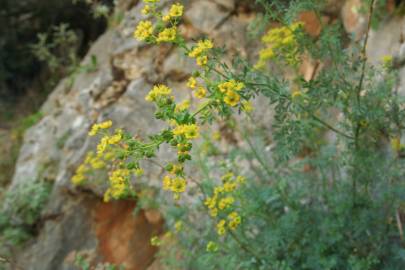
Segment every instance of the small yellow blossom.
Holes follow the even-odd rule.
[[[93,169],[101,169],[105,167],[106,165],[104,161],[96,157],[97,158],[93,158],[90,163]]]
[[[190,100],[184,100],[184,101],[178,104],[177,104],[175,108],[176,112],[179,112],[187,110],[190,106]]]
[[[233,79],[231,79],[231,80],[223,82],[218,85],[218,90],[219,88],[220,92],[225,93],[229,91],[239,91],[245,87],[244,83],[237,81]]]
[[[200,86],[195,93],[195,96],[200,99],[201,99],[205,97],[207,92],[205,88],[201,86]]]
[[[165,23],[166,22],[170,21],[171,18],[170,15],[166,15],[162,17],[162,19]]]
[[[233,230],[235,230],[241,222],[241,218],[238,213],[234,211],[235,212],[230,213],[228,216],[228,217],[230,220],[228,224],[228,227]]]
[[[78,185],[82,184],[85,180],[85,176],[82,174],[77,174],[73,176],[71,180],[74,185]]]
[[[172,185],[172,181],[170,177],[171,176],[166,175],[165,177],[164,175],[163,182],[163,190],[170,190]]]
[[[183,135],[188,139],[194,139],[198,137],[199,135],[199,129],[197,125],[193,124],[190,124],[186,125],[179,125],[174,129],[173,130],[173,134],[176,135]]]
[[[104,136],[100,141],[100,142],[97,146],[97,155],[100,156],[103,154],[106,149],[108,145],[109,136],[108,138],[108,136]]]
[[[170,17],[178,17],[182,16],[184,8],[183,5],[176,3],[177,4],[173,4],[170,9],[169,12]]]
[[[186,180],[183,178],[177,177],[173,179],[171,185],[171,190],[176,193],[181,193],[185,191],[186,189]]]
[[[194,78],[196,77],[190,77],[188,80],[187,85],[189,88],[194,89],[196,87],[197,83],[196,79]]]
[[[153,87],[153,88],[148,94],[145,98],[145,100],[151,102],[155,101],[159,98],[162,97],[166,97],[170,95],[172,91],[170,88],[164,85],[160,84]]]
[[[156,41],[159,42],[169,42],[175,40],[177,32],[177,28],[174,26],[170,28],[165,28],[163,31],[159,33],[157,38]]]
[[[99,124],[99,128],[102,129],[107,129],[111,127],[112,125],[112,121],[110,120],[103,122]]]
[[[240,99],[240,95],[233,91],[229,90],[230,91],[227,91],[225,96],[224,98],[224,102],[229,105],[233,107],[237,105],[239,103]]]
[[[153,26],[151,22],[149,21],[141,21],[137,26],[135,31],[134,32],[134,37],[138,39],[139,40],[144,40],[151,36],[153,32]]]
[[[232,197],[228,197],[221,199],[218,204],[218,208],[221,210],[227,209],[229,207],[234,203],[234,198]]]
[[[222,219],[217,223],[216,228],[217,226],[217,232],[219,236],[220,234],[220,236],[225,234],[226,232],[226,227],[225,229],[226,224],[226,220]]]
[[[201,56],[197,57],[196,62],[198,66],[205,66],[208,62],[208,58],[205,54],[204,56]]]
[[[141,13],[145,15],[149,14],[151,10],[151,7],[148,5],[147,5],[142,9]]]

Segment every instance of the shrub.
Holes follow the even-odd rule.
[[[322,32],[316,38],[305,33],[305,25],[297,20],[300,11],[311,11],[320,18],[324,1],[309,0],[299,1],[259,1],[266,13],[261,18],[270,18],[280,24],[263,35],[263,46],[257,63],[250,63],[236,56],[231,66],[222,62],[223,50],[216,48],[210,39],[203,38],[190,47],[178,32],[177,26],[181,21],[183,5],[173,4],[167,12],[161,12],[158,0],[146,0],[142,14],[151,14],[153,19],[141,21],[133,32],[136,38],[150,44],[170,43],[184,50],[185,55],[194,59],[199,67],[186,83],[200,103],[193,107],[190,100],[175,101],[170,87],[160,84],[153,87],[145,99],[157,106],[155,117],[166,122],[167,126],[159,133],[151,135],[148,139],[139,139],[120,129],[111,132],[112,121],[95,124],[89,132],[90,136],[101,135],[96,153],[90,152],[71,180],[78,185],[91,181],[91,171],[99,169],[109,170],[109,187],[105,193],[104,200],[137,198],[132,180],[142,174],[141,160],[151,160],[167,172],[162,180],[162,189],[172,192],[174,204],[168,205],[166,196],[155,197],[166,217],[168,232],[164,235],[152,237],[151,244],[161,247],[159,257],[169,269],[402,269],[405,259],[402,219],[404,189],[403,181],[404,173],[403,146],[401,139],[404,118],[403,99],[395,90],[397,72],[394,68],[396,59],[389,56],[376,65],[368,65],[365,51],[368,40],[368,33],[359,46],[344,47],[342,26],[338,22],[322,25]],[[243,146],[233,145],[232,151],[221,151],[209,133],[202,136],[204,127],[218,121],[224,121],[230,130],[243,138]],[[257,96],[266,97],[274,109],[273,134],[268,134],[254,123],[250,112],[255,109],[251,102]],[[304,55],[319,63],[327,63],[309,78],[303,78],[298,69]],[[177,150],[177,157],[167,164],[161,164],[154,158],[158,149],[165,144]],[[365,1],[365,9],[370,19],[368,30],[374,17],[374,0]],[[186,174],[184,168],[189,162],[199,169],[200,173]],[[270,70],[269,62],[285,66],[288,70]],[[248,124],[234,120],[238,112],[242,114]],[[194,142],[200,137],[208,138],[199,145]]]

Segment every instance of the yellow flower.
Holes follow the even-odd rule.
[[[110,120],[103,122],[99,124],[99,128],[102,129],[107,129],[111,127],[112,125],[112,121]]]
[[[238,213],[234,211],[235,212],[230,213],[228,216],[228,217],[230,220],[230,222],[228,224],[229,228],[233,230],[235,230],[241,222],[241,218]]]
[[[105,162],[96,157],[97,158],[93,158],[90,163],[93,169],[100,169],[105,167]]]
[[[117,133],[119,134],[116,134],[112,136],[108,139],[108,143],[111,144],[116,144],[120,142],[122,138],[122,134],[121,133]]]
[[[252,103],[249,101],[242,101],[242,109],[246,112],[251,112],[253,109]]]
[[[183,5],[177,3],[172,5],[169,11],[169,15],[172,17],[178,17],[182,16],[184,8]]]
[[[221,210],[223,210],[231,206],[234,202],[234,198],[232,197],[228,197],[221,199],[218,204],[218,208]]]
[[[237,81],[233,79],[230,80],[225,82],[224,82],[218,85],[218,90],[219,88],[220,92],[225,93],[229,91],[239,91],[245,87],[245,85],[241,82]]]
[[[108,146],[108,142],[109,138],[108,136],[104,136],[101,140],[99,144],[97,146],[97,152],[98,156],[101,156],[107,147]]]
[[[160,0],[143,0],[144,3],[155,3],[160,2]]]
[[[187,125],[179,125],[173,130],[173,134],[176,135],[183,135],[188,139],[194,139],[198,137],[199,135],[199,129],[197,125],[193,124],[189,124]]]
[[[150,6],[148,5],[147,5],[142,9],[141,13],[145,15],[149,14],[151,10]]]
[[[214,209],[210,209],[210,214],[212,217],[216,217],[218,214],[218,209],[216,208],[212,208]]]
[[[209,241],[206,247],[207,252],[216,252],[218,250],[218,246],[215,242]]]
[[[204,202],[205,205],[210,209],[214,209],[216,207],[216,203],[217,197],[215,196],[213,197],[207,197]]]
[[[203,49],[206,50],[213,48],[213,44],[211,40],[207,39],[206,40],[202,40],[198,41],[198,46]]]
[[[177,28],[174,26],[170,28],[166,28],[161,32],[159,33],[157,38],[157,42],[169,42],[175,40],[177,32]]]
[[[183,178],[177,177],[172,180],[171,189],[173,192],[177,193],[181,193],[185,191],[186,189],[186,180]]]
[[[165,23],[166,22],[170,21],[171,18],[170,15],[166,15],[162,17],[162,19]]]
[[[217,232],[219,236],[220,234],[220,236],[225,234],[226,233],[225,224],[226,226],[226,221],[223,219],[222,219],[217,223],[216,228],[217,226]]]
[[[224,98],[224,102],[229,105],[233,107],[237,105],[238,104],[240,100],[240,96],[236,92],[229,90],[228,90]]]
[[[179,112],[187,110],[190,106],[190,100],[184,100],[184,101],[176,105],[175,109],[178,113]]]
[[[151,22],[149,21],[141,21],[137,26],[135,31],[134,32],[134,37],[138,39],[139,40],[144,40],[152,35],[153,31],[153,27]]]
[[[167,175],[163,178],[163,190],[170,190],[171,188],[172,182],[171,178]]]
[[[234,176],[235,175],[231,172],[229,172],[227,173],[221,177],[221,180],[224,182],[230,181]]]
[[[196,61],[197,65],[201,66],[205,66],[208,62],[208,58],[205,54],[204,56],[201,56],[197,57]]]
[[[205,97],[207,92],[205,88],[201,86],[200,86],[195,93],[195,96],[200,99],[201,99]]]
[[[153,88],[148,94],[145,98],[145,100],[151,102],[155,101],[159,98],[162,97],[166,97],[170,95],[172,91],[170,88],[164,85],[160,84],[153,87]]]
[[[208,50],[214,47],[212,41],[208,40],[202,40],[198,41],[197,46],[192,49],[189,53],[188,56],[193,58],[197,58]]]
[[[226,184],[225,182],[223,186],[226,193],[227,192],[231,192],[235,190],[237,186],[236,187],[236,183],[232,182],[226,182]]]
[[[94,124],[88,134],[90,136],[95,136],[97,133],[99,129],[99,125],[98,124]]]
[[[197,83],[196,79],[194,77],[190,77],[188,80],[187,85],[189,88],[194,89],[196,87]]]
[[[71,180],[74,185],[78,185],[82,184],[85,180],[85,176],[81,174],[77,174],[73,176]]]

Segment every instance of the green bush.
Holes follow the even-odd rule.
[[[90,152],[72,179],[72,183],[84,185],[92,179],[92,171],[99,169],[110,170],[105,200],[134,198],[141,200],[140,205],[159,205],[166,218],[168,233],[151,238],[151,245],[160,246],[159,259],[169,269],[316,269],[389,270],[402,269],[405,262],[404,236],[401,215],[404,211],[404,146],[401,142],[405,117],[404,97],[395,91],[398,73],[395,69],[396,57],[387,56],[374,66],[367,62],[366,50],[368,33],[360,44],[347,47],[343,42],[346,36],[339,21],[322,25],[322,31],[318,37],[309,36],[297,18],[300,11],[311,11],[320,18],[325,1],[310,0],[290,1],[260,1],[265,12],[259,17],[274,20],[279,25],[263,35],[263,47],[256,65],[236,56],[230,64],[223,61],[223,50],[215,47],[210,40],[203,38],[190,47],[177,30],[184,9],[181,5],[173,4],[167,12],[161,12],[156,0],[145,0],[144,14],[152,14],[153,20],[142,20],[135,29],[135,37],[149,44],[171,43],[183,50],[185,55],[195,59],[198,67],[187,84],[199,102],[196,106],[190,106],[191,100],[178,102],[171,95],[173,89],[161,84],[154,86],[145,99],[156,106],[155,117],[168,123],[161,131],[146,138],[139,138],[120,129],[111,132],[112,121],[95,124],[89,132],[89,136],[102,135],[96,153]],[[133,179],[141,176],[143,160],[149,160],[164,171],[162,189],[172,192],[173,199],[163,195],[155,197],[156,203],[136,193],[136,187],[149,186],[140,180],[134,186]],[[250,112],[253,105],[249,102],[256,97],[266,98],[274,111],[272,133],[257,125]],[[215,121],[225,126],[220,130],[230,149],[224,151],[208,132],[201,143],[194,143],[206,125],[210,126]],[[310,78],[305,78],[298,72],[304,54],[315,62],[326,63]],[[164,145],[178,152],[172,161],[162,164],[155,158],[157,151]],[[364,12],[370,17],[369,30],[375,18],[374,0],[364,1]],[[189,163],[200,170],[189,173],[183,168]],[[240,144],[235,144],[232,136],[243,138]],[[274,64],[284,68],[275,69]]]

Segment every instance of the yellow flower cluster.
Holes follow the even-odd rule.
[[[87,134],[90,136],[95,136],[101,128],[102,129],[107,129],[111,127],[112,126],[112,122],[113,121],[109,120],[98,124],[94,124],[91,129],[89,133]]]
[[[202,40],[198,41],[197,46],[194,47],[188,54],[188,56],[192,58],[196,58],[196,61],[197,65],[201,66],[205,66],[208,62],[208,58],[207,54],[209,50],[213,48],[213,44],[211,40],[205,39],[207,40]]]
[[[216,217],[221,212],[223,212],[231,208],[234,204],[235,200],[232,194],[239,186],[245,182],[245,178],[243,176],[239,176],[235,177],[233,173],[229,172],[222,177],[223,184],[214,188],[214,192],[212,197],[207,197],[203,203],[208,207],[211,217]],[[233,210],[228,216],[228,222],[226,219],[222,219],[216,224],[218,234],[223,236],[226,232],[226,225],[233,230],[237,228],[241,221],[240,216]]]
[[[97,146],[97,155],[100,156],[103,154],[109,145],[113,145],[119,143],[123,137],[123,131],[120,129],[116,129],[114,135],[111,136],[107,135],[103,136],[98,145]]]
[[[296,32],[302,25],[302,23],[298,22],[289,26],[285,26],[271,29],[262,38],[262,42],[268,46],[259,52],[259,60],[255,67],[260,68],[264,67],[267,61],[273,59],[276,55],[280,55],[285,59],[288,64],[295,65],[298,61],[298,43],[296,37]]]
[[[180,177],[173,177],[173,178],[168,175],[166,175],[163,179],[163,189],[165,190],[172,191],[174,194],[174,199],[177,200],[180,198],[180,194],[186,191],[186,181],[184,178]]]
[[[198,137],[199,135],[199,128],[197,125],[193,124],[187,124],[185,125],[179,125],[173,129],[173,134],[177,136],[183,136],[187,139],[194,139]]]
[[[141,21],[137,26],[134,32],[134,37],[142,41],[152,36],[153,32],[153,27],[152,22],[145,20],[143,21]]]
[[[195,90],[194,94],[196,98],[201,99],[205,97],[206,97],[207,93],[207,89],[200,85],[198,85],[196,78],[192,76],[192,77],[189,78],[187,82],[187,86],[193,90]]]
[[[134,37],[139,40],[143,41],[146,40],[150,42],[156,43],[167,42],[172,42],[176,40],[177,34],[177,21],[171,22],[169,27],[165,22],[169,22],[173,18],[178,18],[182,16],[184,9],[183,5],[176,3],[171,6],[168,14],[164,16],[159,12],[156,11],[157,6],[155,4],[157,1],[150,0],[152,1],[143,1],[146,3],[152,5],[146,5],[142,10],[142,14],[146,15],[149,14],[153,14],[157,20],[163,23],[163,27],[158,23],[156,27],[154,27],[151,21],[147,20],[141,21],[137,26],[134,32]],[[154,32],[160,31],[154,35]]]
[[[177,112],[181,112],[187,110],[190,106],[190,100],[185,100],[181,102],[177,104],[176,103],[175,111]]]
[[[84,161],[77,169],[75,174],[72,178],[71,180],[74,185],[80,185],[84,183],[86,179],[86,178],[85,174],[89,172],[92,169],[101,169],[105,167],[106,165],[104,161],[97,156],[92,152],[89,152],[86,157]]]
[[[218,86],[219,91],[224,94],[224,99],[223,97],[224,102],[230,106],[234,107],[238,104],[240,100],[240,96],[237,92],[244,88],[246,86],[242,83],[232,79],[228,81],[220,83]]]
[[[170,9],[168,15],[163,16],[162,19],[162,20],[166,22],[173,18],[181,17],[183,15],[184,7],[183,5],[176,3],[177,4],[173,4]]]
[[[160,98],[169,96],[172,92],[172,90],[168,87],[164,85],[160,84],[153,87],[152,89],[145,98],[146,101],[153,102],[157,101]]]
[[[118,169],[111,172],[109,178],[109,182],[110,186],[104,194],[104,201],[107,202],[112,198],[114,199],[118,199],[124,196],[131,188],[130,183],[129,185],[130,170],[126,169]]]
[[[158,36],[156,40],[158,43],[163,42],[170,42],[175,40],[177,33],[177,28],[176,26],[172,26],[174,27],[166,28],[158,34]]]

